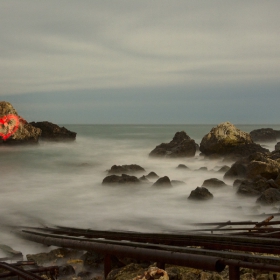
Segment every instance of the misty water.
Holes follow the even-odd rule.
[[[55,225],[103,230],[117,230],[151,232],[181,232],[196,228],[190,224],[197,222],[235,221],[250,220],[249,215],[265,212],[273,212],[272,207],[254,209],[256,198],[244,198],[238,197],[232,181],[222,179],[224,174],[218,171],[224,164],[229,166],[234,162],[226,162],[222,160],[208,160],[198,154],[193,158],[167,159],[149,158],[148,153],[161,143],[171,141],[175,133],[183,130],[199,144],[203,136],[209,132],[214,125],[64,125],[67,129],[77,132],[76,142],[68,143],[41,142],[37,145],[31,146],[21,146],[1,147],[0,158],[1,169],[0,198],[1,221],[0,243],[8,245],[25,253],[38,252],[50,249],[19,239],[14,235],[15,227],[20,226],[51,226]],[[103,186],[102,182],[111,166],[114,165],[137,164],[143,167],[146,171],[136,176],[146,175],[152,171],[156,172],[160,177],[167,176],[172,180],[182,181],[186,184],[175,185],[171,188],[157,188],[150,185],[156,180],[150,180],[151,184]],[[224,181],[230,186],[216,189],[209,188],[210,192],[214,195],[214,199],[206,202],[200,202],[188,200],[191,191],[202,184],[205,179],[216,178]],[[280,128],[275,125],[235,125],[240,129],[247,132],[262,127]],[[275,142],[263,145],[269,149],[274,151]],[[180,164],[185,164],[189,170],[175,168]],[[207,170],[198,170],[205,166]]]

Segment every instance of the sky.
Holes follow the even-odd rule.
[[[241,124],[280,124],[279,106],[280,102],[280,0],[234,0],[202,0],[198,1],[143,0],[139,1],[127,0],[110,1],[98,0],[58,0],[39,1],[35,0],[1,0],[0,8],[0,100],[11,102],[19,114],[28,121],[49,121],[59,124],[217,124],[226,121]]]

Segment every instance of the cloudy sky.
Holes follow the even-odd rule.
[[[101,0],[50,0],[46,1],[28,0],[1,0],[0,8],[0,99],[11,102],[20,115],[30,121],[48,120],[57,123],[123,123],[174,124],[205,123],[216,124],[227,120],[238,125],[247,123],[280,124],[280,0],[250,0],[246,1],[208,0],[193,1],[147,0],[136,1],[130,0],[107,1]]]

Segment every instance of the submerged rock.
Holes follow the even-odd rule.
[[[44,122],[31,122],[30,124],[33,126],[38,128],[42,130],[42,133],[40,138],[43,140],[54,141],[59,141],[74,140],[76,139],[76,135],[77,133],[70,131],[64,127],[60,127],[57,125],[47,121],[42,121]]]
[[[238,129],[232,124],[228,122],[224,122],[213,128],[211,130],[208,134],[204,136],[200,144],[200,151],[207,156],[209,156],[213,154],[217,154],[221,156],[235,156],[237,155],[242,156],[246,156],[251,154],[255,152],[264,152],[269,150],[263,148],[259,145],[254,143],[249,134]]]
[[[108,169],[108,174],[129,174],[134,173],[145,172],[145,169],[142,167],[136,164],[131,164],[129,165],[113,165],[109,171]]]
[[[38,143],[39,137],[41,134],[41,129],[34,127],[21,117],[18,114],[11,104],[11,103],[3,101],[0,104],[0,117],[1,121],[0,128],[0,144],[4,145],[19,144],[34,144]]]
[[[224,182],[216,178],[212,178],[205,180],[202,185],[202,187],[222,187],[227,186]]]
[[[149,156],[154,157],[166,157],[170,158],[181,157],[194,157],[195,153],[196,153],[197,147],[195,141],[188,136],[185,131],[181,131],[176,133],[173,139],[170,143],[163,143],[157,146],[156,147],[155,149],[150,152]]]
[[[207,188],[203,187],[197,187],[195,190],[191,191],[190,195],[189,195],[188,199],[197,200],[206,200],[213,199],[213,194],[209,192],[209,190]]]
[[[166,176],[159,178],[153,185],[153,186],[160,187],[172,187],[172,185],[170,180],[168,176]]]
[[[112,184],[140,184],[141,182],[137,177],[128,175],[126,174],[122,174],[121,176],[117,175],[110,175],[104,178],[102,183],[103,185]]]
[[[271,128],[260,128],[262,129],[257,129],[250,132],[250,135],[253,141],[260,142],[276,142],[278,138],[279,140],[280,138],[280,130],[275,130]]]

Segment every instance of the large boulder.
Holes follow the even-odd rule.
[[[41,129],[34,127],[29,123],[21,117],[18,114],[11,104],[11,103],[3,101],[0,104],[0,135],[1,137],[0,144],[27,144],[38,143],[39,136],[41,135]]]
[[[64,127],[60,127],[57,125],[47,121],[42,121],[44,122],[31,122],[30,124],[35,127],[36,127],[42,130],[42,133],[40,138],[43,140],[54,141],[61,141],[74,140],[76,139],[76,135],[77,133],[70,131]]]
[[[203,187],[197,187],[195,190],[191,191],[190,195],[189,195],[188,199],[197,200],[206,200],[213,199],[213,194],[209,192],[209,190],[207,188]]]
[[[145,172],[145,169],[142,167],[136,164],[131,164],[129,165],[113,165],[109,171],[108,169],[108,174],[129,174],[134,173]]]
[[[157,146],[156,147],[155,149],[150,152],[149,156],[154,157],[166,157],[170,158],[181,157],[192,157],[196,154],[197,146],[194,140],[189,137],[184,131],[181,131],[176,133],[173,139],[170,143],[163,143]]]
[[[268,150],[263,148],[259,145],[254,143],[249,134],[238,129],[232,124],[228,122],[224,122],[213,128],[211,130],[208,134],[204,136],[200,144],[200,151],[207,156],[215,154],[222,156],[246,156],[251,154],[255,152],[267,152]]]
[[[257,129],[250,132],[250,135],[253,141],[258,142],[276,142],[278,138],[279,140],[280,138],[280,130],[275,130],[271,128],[260,128],[262,129]]]

